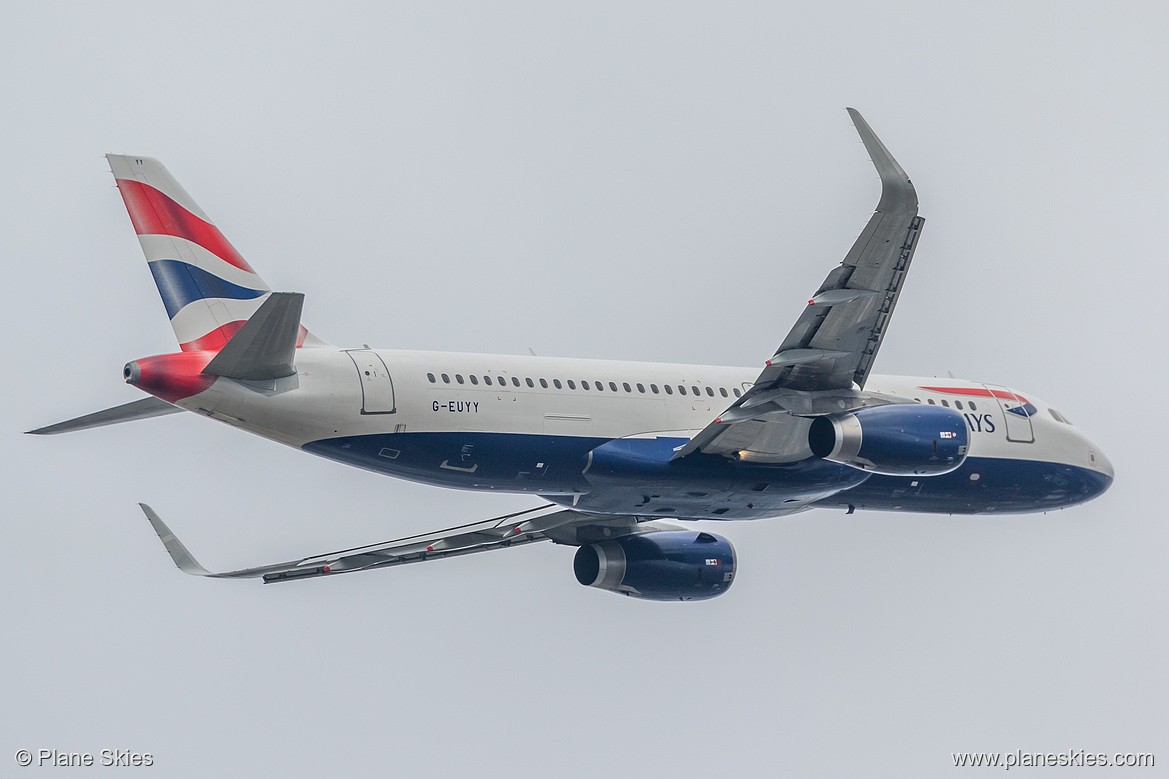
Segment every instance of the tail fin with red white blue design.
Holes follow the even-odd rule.
[[[267,299],[272,291],[160,162],[154,158],[122,155],[107,155],[110,166],[154,278],[181,349],[185,351],[220,350]],[[301,327],[297,346],[322,344]]]

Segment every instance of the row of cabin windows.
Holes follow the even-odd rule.
[[[977,404],[973,401],[966,401],[970,411],[977,411]],[[959,410],[964,410],[963,402],[959,400],[954,400],[954,406]],[[940,401],[942,406],[949,408],[950,404],[948,400],[943,399]],[[930,405],[936,405],[935,399],[927,398],[927,403]],[[915,402],[919,403],[923,402],[918,398],[914,398]]]
[[[482,375],[482,383],[488,386],[508,386],[508,377],[498,376]],[[601,381],[580,380],[580,389],[604,391],[606,384]],[[477,375],[471,374],[465,379],[463,375],[456,373],[453,378],[457,384],[464,385],[468,379],[471,385],[480,385],[480,380]],[[663,389],[666,395],[674,395],[675,389],[670,385],[663,385],[660,389],[657,384],[652,383],[648,385],[651,394],[660,394]],[[633,393],[635,386],[638,393],[645,394],[647,390],[644,384],[636,382],[633,386],[628,382],[623,382],[620,386],[627,393]],[[509,379],[513,388],[525,385],[530,388],[535,388],[535,383],[532,378],[525,378],[522,385],[518,377],[513,376]],[[703,394],[701,388],[692,385],[689,389],[689,393],[699,397]],[[619,389],[616,382],[610,381],[607,384],[609,391],[618,393]],[[577,382],[570,379],[565,381],[569,390],[577,390]],[[677,385],[678,395],[688,395],[688,388],[683,385]],[[710,397],[715,397],[715,387],[705,386],[705,394]],[[441,381],[445,384],[451,384],[451,377],[445,373],[440,373]],[[565,385],[558,379],[552,379],[551,384],[557,389],[562,389]],[[720,387],[717,392],[724,398],[731,397],[727,389]],[[432,373],[426,373],[430,383],[438,383],[439,379]],[[543,389],[549,388],[548,380],[541,378],[537,380]],[[741,396],[741,391],[733,387],[730,392],[737,398]]]
[[[1073,425],[1068,419],[1055,409],[1049,408],[1048,410],[1051,416],[1064,424]],[[977,411],[977,407],[974,401],[967,401],[970,411]],[[963,402],[955,399],[954,406],[959,410],[963,410]],[[942,398],[941,405],[949,407],[948,401]],[[927,402],[932,405],[936,405],[934,399],[927,399]],[[916,402],[921,403],[921,399],[915,398]]]

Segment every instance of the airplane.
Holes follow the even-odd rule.
[[[544,541],[576,547],[573,572],[581,584],[648,600],[704,600],[727,593],[737,575],[735,549],[726,537],[678,524],[693,520],[746,520],[784,516],[817,508],[963,514],[1000,514],[1048,511],[1090,501],[1112,485],[1114,469],[1100,449],[1059,412],[1030,393],[980,381],[875,375],[872,368],[905,281],[924,224],[913,183],[857,111],[847,109],[883,184],[878,208],[840,265],[831,270],[763,368],[351,348],[330,346],[300,323],[304,294],[272,291],[159,161],[148,157],[106,155],[177,338],[181,351],[132,360],[124,368],[125,382],[148,394],[144,399],[29,432],[52,434],[189,411],[310,453],[374,472],[447,488],[530,494],[544,501],[531,509],[443,530],[244,570],[212,573],[199,564],[150,505],[139,504],[177,567],[187,574],[218,578],[258,578],[270,583],[364,571]]]

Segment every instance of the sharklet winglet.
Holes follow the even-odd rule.
[[[198,576],[216,576],[200,565],[159,516],[150,506],[144,503],[138,504],[151,524],[176,566],[185,573]]]

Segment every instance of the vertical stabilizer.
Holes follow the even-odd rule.
[[[220,349],[262,305],[270,293],[270,288],[231,244],[190,196],[159,161],[153,158],[127,155],[107,155],[110,166],[154,278],[181,349],[187,351]],[[303,344],[308,331],[301,328],[298,346]]]

